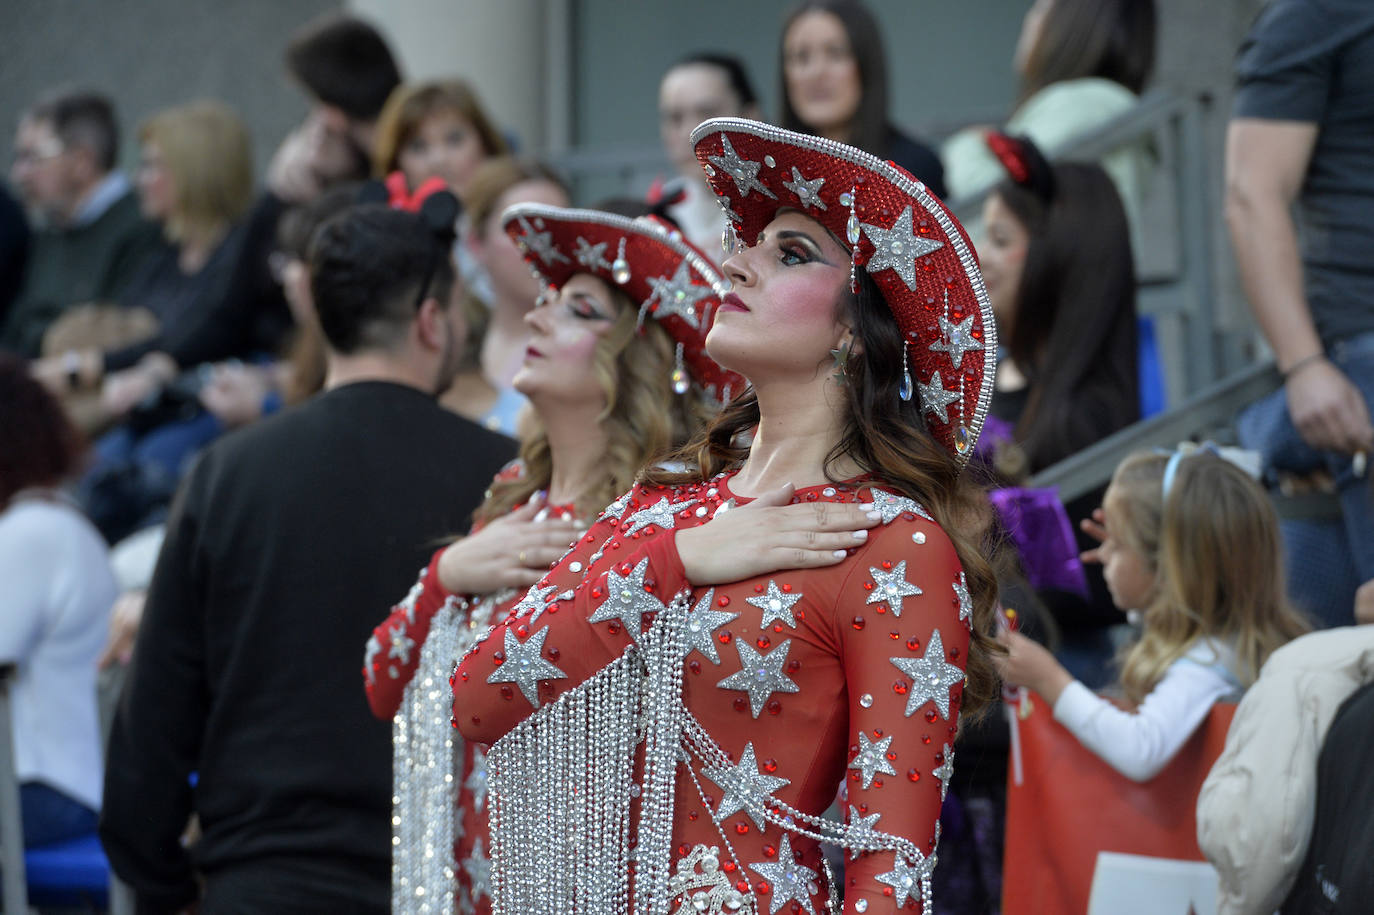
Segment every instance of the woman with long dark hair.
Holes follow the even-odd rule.
[[[859,0],[806,0],[785,20],[780,40],[781,125],[787,129],[817,135],[851,145],[901,166],[928,186],[938,197],[945,194],[944,166],[933,150],[897,129],[889,120],[888,75],[881,30],[871,11]]]
[[[961,712],[975,713],[996,694],[991,638],[995,582],[984,552],[988,503],[962,470],[983,424],[997,338],[970,244],[953,217],[910,173],[857,149],[750,121],[715,118],[694,131],[696,153],[744,246],[724,262],[733,289],[722,300],[706,344],[712,358],[747,377],[750,387],[670,463],[649,469],[461,662],[454,677],[454,723],[467,739],[492,743],[488,764],[495,912],[781,911],[817,912],[844,893],[846,911],[890,911],[921,899],[929,913],[939,816]],[[822,863],[822,842],[854,853],[841,887]],[[842,788],[843,824],[820,817]],[[532,260],[543,246],[536,226],[529,236]],[[660,301],[680,301],[667,285]]]

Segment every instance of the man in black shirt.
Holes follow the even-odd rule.
[[[390,903],[391,729],[369,714],[358,667],[361,650],[377,620],[405,590],[441,538],[463,531],[491,476],[513,455],[514,443],[438,407],[434,396],[450,383],[463,345],[462,309],[449,303],[457,282],[446,249],[415,215],[374,206],[349,209],[320,228],[311,246],[312,292],[330,353],[326,391],[309,402],[226,437],[208,449],[186,480],[174,506],[109,745],[101,835],[113,868],[137,893],[140,912],[176,912],[200,899],[200,913],[384,913]],[[201,836],[188,851],[179,842],[191,813],[198,814]]]

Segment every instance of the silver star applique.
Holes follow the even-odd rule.
[[[940,632],[935,629],[922,658],[894,657],[889,660],[912,680],[904,714],[908,718],[927,702],[933,702],[944,719],[949,720],[951,696],[950,689],[964,681],[964,672],[957,666],[949,663],[946,659]]]
[[[948,406],[963,399],[962,393],[945,389],[941,380],[940,373],[937,369],[933,374],[930,384],[917,382],[924,411],[936,415],[941,423],[948,424]]]
[[[879,512],[884,524],[890,523],[904,512],[910,512],[927,520],[933,520],[923,507],[915,501],[905,496],[896,495],[877,488],[871,488],[871,496],[875,511]]]
[[[782,672],[790,647],[790,639],[786,640],[766,655],[761,655],[742,639],[734,639],[733,643],[739,654],[742,670],[719,681],[718,688],[748,692],[753,718],[758,718],[772,692],[797,693],[799,686]]]
[[[608,272],[611,268],[611,263],[603,256],[610,242],[603,242],[593,245],[584,238],[579,236],[575,242],[574,258],[581,265],[593,271],[602,270]]]
[[[791,608],[804,597],[801,592],[783,592],[774,580],[769,579],[766,593],[746,598],[746,602],[764,611],[760,624],[762,628],[777,620],[783,621],[792,629],[797,625]]]
[[[564,679],[567,675],[541,656],[543,644],[550,630],[547,626],[529,637],[524,643],[519,642],[512,628],[505,629],[503,649],[506,659],[487,679],[486,683],[515,683],[534,708],[539,708],[537,689],[540,679]]]
[[[796,862],[790,845],[790,837],[785,832],[779,845],[776,860],[757,864],[750,863],[749,867],[770,883],[772,888],[770,908],[770,915],[777,912],[789,901],[799,901],[807,912],[815,915],[809,886],[817,881],[817,872]]]
[[[482,841],[480,835],[475,842],[470,856],[463,861],[463,867],[468,876],[471,889],[471,896],[474,901],[483,896],[490,898],[490,887],[491,861],[483,852]]]
[[[398,659],[403,664],[408,664],[410,651],[414,646],[414,641],[407,636],[403,625],[397,627],[390,636],[390,648],[386,657]]]
[[[770,803],[776,802],[771,793],[778,788],[790,784],[790,780],[760,772],[752,742],[748,742],[740,757],[739,763],[729,768],[703,768],[703,774],[722,788],[723,792],[715,817],[717,823],[721,823],[728,817],[741,810],[749,816],[760,830],[766,829],[766,811]]]
[[[588,619],[592,623],[614,620],[619,620],[634,640],[638,642],[642,636],[643,614],[660,612],[666,608],[663,602],[645,589],[644,581],[649,561],[647,557],[639,562],[628,575],[622,576],[612,569],[606,573],[606,597],[602,604]]]
[[[558,261],[570,262],[568,257],[558,250],[552,241],[552,233],[548,231],[539,232],[534,229],[525,217],[520,217],[518,221],[523,234],[521,241],[523,245],[534,252],[546,266]]]
[[[953,751],[949,743],[944,743],[942,752],[945,761],[931,772],[941,781],[941,793],[942,803],[945,798],[953,772]]]
[[[972,626],[972,604],[965,573],[960,571],[958,580],[952,584],[958,603],[959,620],[965,622],[971,632]]]
[[[382,645],[374,634],[368,638],[365,649],[364,664],[364,670],[369,682],[375,682],[373,667],[376,656],[382,652]]]
[[[757,176],[761,167],[761,162],[742,159],[737,155],[727,135],[721,133],[722,155],[708,157],[709,161],[729,174],[734,181],[738,193],[746,197],[752,190],[756,189],[765,196],[772,199],[777,199],[775,194],[759,181]]]
[[[918,596],[923,593],[921,589],[905,579],[906,560],[900,560],[889,573],[872,566],[869,570],[876,586],[868,595],[866,604],[886,602],[891,609],[894,616],[900,618],[905,596]]]
[[[965,353],[971,350],[979,351],[984,349],[984,344],[971,336],[971,331],[974,317],[971,313],[962,321],[956,324],[943,315],[937,316],[943,337],[928,346],[930,351],[947,353],[956,370],[960,369]]]
[[[699,302],[714,293],[709,286],[694,284],[692,280],[692,271],[685,257],[679,264],[672,278],[654,277],[647,279],[654,293],[644,304],[646,308],[657,301],[657,309],[653,312],[659,320],[670,315],[678,315],[696,330],[700,325],[697,308]]]
[[[783,186],[796,195],[803,207],[814,207],[822,211],[826,210],[826,205],[819,197],[819,190],[826,181],[822,176],[809,180],[805,179],[797,167],[793,165],[792,170],[793,181],[783,180]]]
[[[686,653],[696,650],[718,666],[720,661],[716,645],[715,630],[739,616],[739,613],[712,609],[715,589],[710,589],[685,616],[683,624],[686,635]]]
[[[511,612],[515,616],[522,617],[534,612],[531,622],[535,621],[542,612],[549,599],[549,595],[556,591],[556,586],[552,585],[541,587],[534,585],[529,589],[521,600],[514,605]]]
[[[416,602],[423,591],[428,568],[420,571],[420,577],[407,593],[400,606],[405,612],[407,622],[411,624],[415,622],[414,614]]]
[[[859,770],[862,774],[862,787],[868,790],[876,774],[896,774],[885,754],[894,736],[889,735],[875,742],[871,741],[866,732],[860,731],[859,735],[860,749],[847,768]]]
[[[916,282],[916,260],[942,247],[944,243],[917,236],[913,230],[913,208],[908,205],[890,229],[866,223],[861,225],[874,245],[874,252],[865,267],[872,274],[887,268],[893,269],[901,278],[909,290],[914,291]]]
[[[863,851],[876,849],[878,842],[876,823],[882,814],[874,813],[866,817],[861,815],[857,809],[851,804],[845,830],[844,841],[850,849],[850,860],[857,860]]]
[[[651,506],[641,509],[628,517],[625,522],[628,526],[622,534],[629,535],[650,525],[656,525],[664,530],[672,530],[675,526],[676,512],[696,504],[697,500],[693,499],[678,503],[670,503],[669,498],[665,495],[660,501]]]
[[[475,746],[474,753],[473,768],[463,785],[472,795],[474,809],[479,813],[483,811],[485,807],[488,785],[488,780],[485,762],[486,756],[480,748]]]
[[[899,853],[894,862],[894,870],[877,876],[876,880],[893,888],[895,892],[891,901],[900,908],[908,900],[919,903],[921,897],[922,883],[933,873],[936,863],[935,856],[923,856],[917,850],[918,860],[915,865],[908,865]]]

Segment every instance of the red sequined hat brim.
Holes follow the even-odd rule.
[[[702,123],[691,134],[696,154],[739,239],[751,245],[780,209],[795,209],[820,222],[839,239],[848,239],[857,268],[867,269],[891,310],[906,341],[911,373],[928,430],[963,465],[971,455],[988,409],[996,366],[996,328],[973,246],[960,223],[923,184],[897,165],[841,143],[743,119],[717,118]]]
[[[716,268],[695,248],[663,223],[649,219],[633,219],[596,210],[564,208],[529,203],[512,206],[502,214],[502,226],[521,250],[527,263],[539,279],[557,290],[576,273],[592,274],[625,293],[646,316],[654,318],[682,348],[683,366],[706,393],[723,402],[742,392],[747,383],[741,376],[720,366],[705,352],[705,344],[725,283]]]

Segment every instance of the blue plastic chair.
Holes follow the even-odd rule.
[[[1147,315],[1139,315],[1138,320],[1138,377],[1141,419],[1144,419],[1163,412],[1167,405],[1167,393],[1153,319]]]

